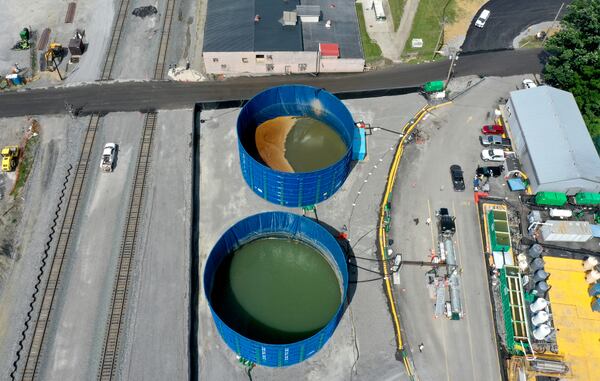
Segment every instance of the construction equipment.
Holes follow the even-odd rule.
[[[19,154],[19,146],[7,146],[2,149],[1,153],[2,157],[2,172],[11,172],[15,170],[17,165],[17,161]]]
[[[20,41],[15,44],[12,49],[15,50],[26,50],[30,48],[29,37],[30,39],[30,32],[28,28],[23,28],[21,32],[20,33]]]
[[[44,54],[45,61],[46,65],[46,71],[53,71],[57,68],[60,63],[60,60],[57,64],[56,59],[62,60],[63,54],[63,49],[61,44],[53,42],[50,45],[48,49]]]

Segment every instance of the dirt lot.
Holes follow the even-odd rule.
[[[454,21],[450,24],[446,24],[444,30],[444,43],[448,43],[454,40],[463,40],[465,36],[471,21],[478,11],[488,0],[454,0],[456,17]]]

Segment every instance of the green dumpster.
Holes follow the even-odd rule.
[[[564,206],[567,202],[567,198],[566,194],[557,192],[538,192],[535,197],[535,201],[537,205],[558,206]]]
[[[444,90],[444,81],[433,81],[425,83],[423,87],[425,92],[431,93],[432,92],[440,92]]]

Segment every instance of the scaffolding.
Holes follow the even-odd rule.
[[[528,361],[535,359],[532,349],[531,343],[529,339],[530,335],[528,319],[521,275],[518,268],[513,266],[506,266],[500,270],[501,293],[504,319],[506,331],[506,337],[507,351],[514,355],[524,355]]]

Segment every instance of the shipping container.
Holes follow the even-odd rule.
[[[542,238],[546,241],[567,242],[585,242],[593,237],[591,228],[589,223],[585,221],[569,221],[547,220],[541,227]]]
[[[600,205],[600,193],[592,193],[585,192],[581,193],[578,193],[574,198],[575,204],[578,205]]]
[[[565,193],[553,192],[538,192],[535,197],[535,201],[537,205],[560,206],[566,205],[567,201],[567,197]]]

